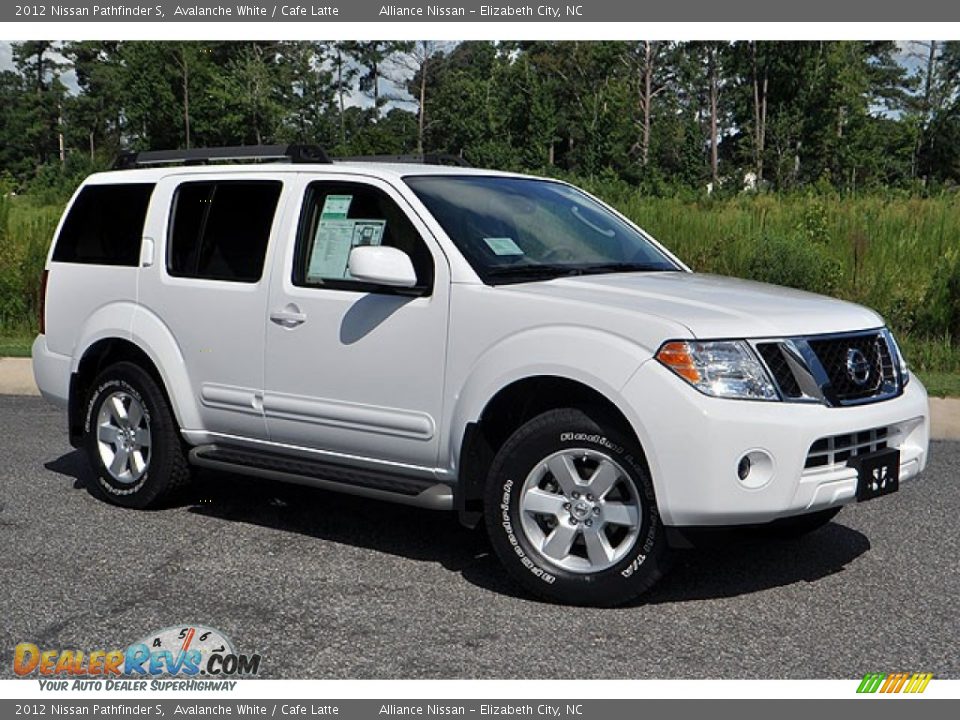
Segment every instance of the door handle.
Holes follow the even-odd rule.
[[[290,328],[298,326],[304,323],[307,319],[306,314],[302,313],[298,307],[292,304],[286,306],[281,310],[277,310],[270,313],[270,320],[275,323],[284,327]]]

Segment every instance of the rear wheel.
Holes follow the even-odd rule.
[[[598,416],[598,420],[578,409],[561,409],[547,412],[522,425],[502,446],[492,465],[487,488],[485,517],[492,544],[509,573],[528,590],[548,599],[571,604],[607,606],[624,603],[650,588],[664,573],[668,553],[652,484],[638,442]]]
[[[171,491],[189,482],[190,472],[177,424],[164,394],[152,377],[135,363],[121,362],[107,367],[96,379],[88,401],[84,426],[84,445],[95,475],[92,491],[95,495],[112,503],[128,507],[144,508],[159,504]]]

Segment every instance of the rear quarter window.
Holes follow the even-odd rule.
[[[82,189],[73,204],[57,239],[52,258],[55,262],[123,266],[134,266],[138,264],[143,231],[148,206],[155,184],[118,184],[114,185],[88,185]]]

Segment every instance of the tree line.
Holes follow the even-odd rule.
[[[32,41],[11,44],[15,69],[0,72],[0,171],[15,188],[39,179],[104,166],[122,150],[294,142],[319,143],[333,155],[452,153],[478,166],[616,177],[655,193],[670,194],[682,189],[741,191],[744,187],[785,191],[812,186],[850,192],[896,187],[916,192],[934,192],[960,183],[960,42],[916,42],[901,46],[888,41],[596,42],[321,42]]]

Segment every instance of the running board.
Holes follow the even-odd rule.
[[[267,452],[249,450],[232,446],[204,445],[192,449],[189,454],[191,464],[200,467],[311,486],[323,489],[436,510],[453,510],[453,489],[446,485],[423,479]]]

